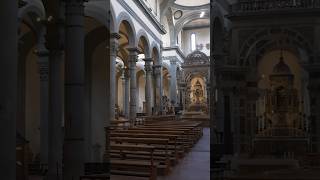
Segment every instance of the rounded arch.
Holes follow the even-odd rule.
[[[203,78],[205,82],[208,81],[208,73],[204,71],[198,71],[196,72],[190,72],[185,75],[185,82],[191,82],[191,80],[195,77],[199,77]]]
[[[169,72],[170,68],[170,65],[168,63],[164,62],[162,62],[162,67],[166,68],[167,69],[169,74],[170,74],[170,70]]]
[[[29,1],[26,6],[23,7],[19,9],[18,14],[18,18],[21,19],[27,15],[28,13],[32,12],[38,16],[38,17],[42,19],[46,17],[45,9],[43,5],[42,1],[37,1],[39,2],[33,1]]]
[[[203,12],[205,12],[205,15],[201,18],[200,17],[200,16],[202,12],[203,11],[198,11],[190,14],[186,16],[185,16],[178,21],[175,25],[174,38],[172,39],[176,39],[179,33],[182,29],[184,26],[184,25],[188,24],[188,23],[198,19],[206,19],[210,19],[209,15],[210,13],[211,12],[207,10]]]
[[[275,49],[285,49],[292,52],[298,56],[300,60],[300,63],[312,62],[313,58],[313,53],[310,42],[300,33],[291,29],[283,28],[270,28],[264,29],[258,31],[252,35],[245,41],[241,47],[240,52],[240,56],[239,61],[236,63],[241,66],[250,66],[255,65],[262,55],[268,51]]]
[[[148,36],[144,30],[140,29],[137,34],[135,42],[136,42],[135,47],[138,47],[140,42],[142,43],[144,47],[143,47],[145,51],[144,54],[145,52],[145,56],[146,58],[151,57],[150,42],[148,38]]]
[[[115,28],[115,32],[119,32],[120,31],[120,27],[123,22],[128,32],[129,44],[130,46],[135,47],[136,43],[137,45],[136,38],[136,32],[134,24],[130,16],[125,12],[121,12],[118,16],[116,22],[117,22]]]
[[[84,9],[85,16],[87,16],[93,18],[106,27],[112,32],[114,30],[114,26],[112,23],[114,22],[113,17],[114,17],[112,13],[111,13],[110,21],[111,19],[110,26],[106,20],[107,18],[107,10],[104,5],[104,4],[98,1],[90,1],[86,3],[85,4],[85,11]],[[112,10],[110,11],[112,12]]]
[[[152,56],[154,64],[159,65],[160,63],[160,57],[161,59],[160,54],[160,50],[158,45],[153,41],[150,47],[152,48],[150,48],[152,51]]]

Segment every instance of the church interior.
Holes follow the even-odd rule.
[[[0,178],[8,180],[204,180],[314,180],[320,178],[320,15],[320,0],[66,0],[4,0],[1,4],[0,21],[4,26],[0,31],[1,46],[0,57],[0,133]]]

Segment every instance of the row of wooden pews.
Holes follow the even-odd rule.
[[[189,151],[202,136],[202,128],[201,123],[197,122],[161,119],[157,121],[147,121],[142,125],[131,127],[125,129],[121,128],[114,129],[110,131],[110,150],[111,174],[115,175],[119,175],[143,177],[149,178],[149,180],[156,180],[158,176],[166,176],[171,172],[173,167],[179,163],[179,162]]]

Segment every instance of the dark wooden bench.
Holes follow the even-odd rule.
[[[156,180],[157,174],[157,168],[158,164],[155,163],[153,157],[153,153],[155,148],[154,146],[146,145],[137,145],[111,144],[109,148],[113,151],[119,151],[119,153],[123,152],[124,151],[131,151],[144,152],[149,153],[150,158],[151,159],[146,161],[144,160],[129,160],[124,158],[118,159],[111,159],[110,164],[111,162],[111,174],[119,175],[134,176],[145,177],[149,177],[149,180]]]

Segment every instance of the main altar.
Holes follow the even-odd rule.
[[[308,151],[309,141],[308,134],[307,136],[308,126],[307,119],[303,111],[303,107],[299,98],[298,90],[294,87],[294,76],[291,71],[289,66],[285,62],[282,56],[281,56],[278,63],[274,67],[272,72],[269,77],[270,88],[263,90],[257,103],[258,111],[257,133],[253,141],[253,152],[255,156],[268,156],[281,157],[288,156],[292,157],[299,156],[303,156]]]
[[[180,104],[181,104],[183,110],[182,113],[182,119],[189,119],[203,121],[209,125],[209,118],[208,114],[209,104],[209,97],[208,99],[209,91],[209,81],[210,61],[208,56],[202,52],[197,50],[187,56],[182,66],[183,71],[179,85]]]

